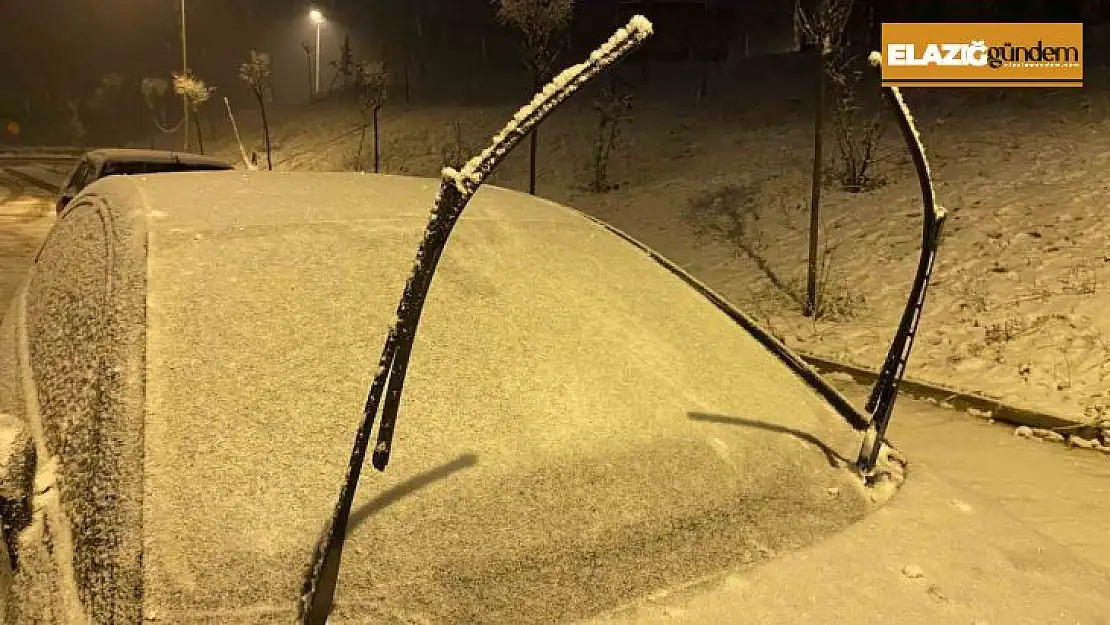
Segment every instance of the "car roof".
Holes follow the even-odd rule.
[[[399,615],[459,621],[542,622],[590,614],[659,587],[811,542],[853,523],[874,506],[842,459],[859,448],[859,436],[824,398],[731,317],[645,253],[581,214],[540,198],[488,186],[479,191],[456,228],[432,285],[409,367],[391,466],[382,474],[367,468],[355,502],[333,620],[380,622]],[[375,175],[236,171],[105,178],[85,191],[136,244],[120,246],[145,281],[144,401],[142,498],[144,602],[168,621],[185,623],[218,613],[224,623],[290,616],[315,545],[332,511],[367,388],[439,183],[435,180]]]
[[[107,162],[128,163],[135,162],[158,163],[178,163],[189,165],[220,167],[232,168],[233,166],[225,160],[209,156],[182,152],[141,149],[117,148],[106,148],[89,151],[87,155],[88,159],[98,162]]]

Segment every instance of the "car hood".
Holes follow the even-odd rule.
[[[923,467],[915,464],[910,479],[884,507],[860,522],[807,548],[782,554],[755,568],[724,570],[685,585],[646,594],[618,608],[574,623],[578,625],[733,625],[740,622],[751,625],[814,624],[861,622],[915,624],[1102,625],[1110,622],[1110,573],[1075,558],[1070,552],[976,494],[945,481]],[[289,611],[261,604],[220,615],[220,622],[234,624],[288,623]],[[348,604],[328,621],[334,625],[381,623],[377,603]],[[211,622],[211,615],[176,614],[173,621],[186,624]],[[436,622],[403,617],[393,622],[404,623]],[[356,617],[360,610],[375,617]]]
[[[811,547],[781,556],[752,571],[720,573],[695,585],[661,592],[577,625],[729,624],[834,623],[970,624],[1095,625],[1110,623],[1110,571],[1077,559],[1071,552],[977,494],[943,480],[921,464],[914,464],[909,478],[892,500],[868,518]]]

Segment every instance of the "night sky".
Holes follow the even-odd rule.
[[[88,95],[106,72],[120,73],[132,88],[145,76],[165,77],[181,68],[180,0],[1,0],[0,17],[0,114],[22,107],[28,100],[59,107],[72,95]],[[306,16],[312,3],[301,0],[187,0],[190,68],[227,96],[246,96],[246,89],[237,76],[237,67],[252,47],[272,53],[274,70],[273,87],[277,102],[299,102],[307,96],[309,62],[302,45],[314,43],[314,28]],[[488,0],[323,0],[318,4],[329,16],[322,43],[324,65],[337,58],[344,33],[350,36],[354,53],[360,58],[393,60],[405,55],[406,37],[412,38],[418,13],[424,32],[421,51],[426,63],[434,63],[437,49],[446,61],[466,60],[483,44],[498,58],[515,54],[513,34],[493,23],[493,11]],[[579,0],[575,26],[583,40],[591,40],[611,27],[613,0]],[[966,20],[991,3],[947,0],[927,3],[908,3],[918,14],[893,17],[935,19],[947,16]],[[1079,0],[1024,0],[1004,3],[1010,19],[1024,19],[1034,8],[1042,19],[1067,19]],[[792,3],[787,0],[712,0],[764,13],[781,4],[788,15]],[[657,28],[657,40],[679,37],[698,38],[698,33],[681,33],[678,29]],[[869,2],[858,1],[856,13],[864,12]],[[647,6],[666,4],[669,0],[651,0]]]

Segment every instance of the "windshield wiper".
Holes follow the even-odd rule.
[[[875,385],[866,404],[866,409],[872,416],[872,423],[860,451],[857,465],[866,475],[874,469],[890,422],[892,411],[907,364],[922,313],[927,290],[937,254],[946,213],[944,208],[936,204],[934,184],[919,131],[907,104],[898,88],[893,86],[883,86],[884,96],[894,110],[900,130],[911,156],[921,190],[923,205],[923,218],[921,250],[919,261],[906,306]],[[871,62],[877,66],[882,60],[875,51],[871,56]]]
[[[521,108],[494,139],[492,145],[458,169],[444,168],[432,212],[385,343],[368,395],[349,461],[346,477],[330,523],[317,549],[302,595],[300,621],[303,625],[324,625],[331,611],[350,513],[378,408],[384,396],[384,404],[372,461],[375,468],[383,472],[389,462],[394,431],[406,372],[422,310],[434,273],[451,232],[469,201],[488,176],[518,143],[557,107],[589,81],[643,43],[652,33],[652,24],[639,14],[582,62],[565,70],[544,87],[529,104]]]

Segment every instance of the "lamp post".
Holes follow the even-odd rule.
[[[314,96],[319,94],[320,88],[320,65],[321,31],[325,21],[323,13],[318,9],[313,8],[309,13],[309,18],[316,25],[315,41]]]
[[[180,6],[181,12],[181,29],[180,33],[182,53],[182,76],[188,75],[187,41],[186,0],[181,0]],[[190,115],[188,99],[182,94],[183,113],[184,147],[185,152],[189,150],[189,119]]]

